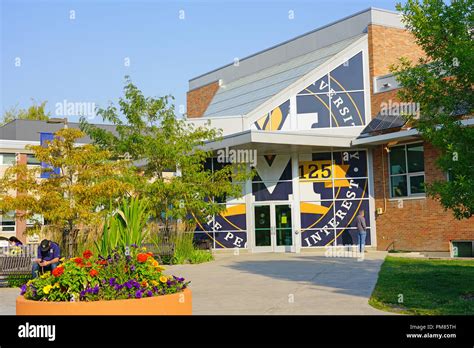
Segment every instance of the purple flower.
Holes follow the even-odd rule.
[[[142,296],[142,292],[143,291],[139,290],[135,293],[135,297],[137,298],[141,298]]]
[[[153,293],[150,289],[149,291],[148,289],[147,294],[148,297],[152,297],[153,295]]]
[[[131,282],[132,281],[127,281],[129,282],[124,283],[124,287],[125,286],[129,289],[131,289],[133,286]]]
[[[82,290],[80,293],[80,296],[81,298],[85,297],[86,291]]]
[[[132,265],[131,264],[130,269],[133,273],[134,272],[136,268],[134,267],[136,266]]]
[[[136,248],[138,248],[137,244],[132,244],[131,247]]]
[[[99,287],[97,284],[92,290],[91,288],[91,292],[96,295],[97,295],[99,291]]]
[[[113,277],[109,279],[109,284],[110,286],[114,286],[116,283],[116,278]]]
[[[20,295],[24,295],[25,294],[27,289],[27,285],[25,284],[24,283],[21,287],[21,290]]]

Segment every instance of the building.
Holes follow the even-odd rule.
[[[374,248],[446,253],[453,250],[453,245],[470,248],[472,254],[474,231],[472,220],[457,221],[434,200],[425,195],[424,183],[439,179],[446,180],[446,175],[435,167],[436,151],[431,145],[422,141],[416,130],[409,127],[400,115],[399,108],[411,106],[399,104],[396,96],[398,85],[388,68],[403,56],[415,61],[424,54],[401,22],[399,13],[370,8],[190,80],[187,96],[187,116],[189,121],[197,125],[210,121],[211,125],[224,131],[222,141],[206,144],[216,155],[210,166],[220,166],[219,153],[228,159],[245,156],[248,161],[256,151],[256,164],[257,177],[243,184],[242,199],[227,199],[225,213],[197,222],[196,234],[198,238],[210,239],[215,249],[241,248],[251,251],[299,252],[329,245],[356,244],[357,235],[354,219],[359,210],[364,209],[368,222],[367,244]],[[463,121],[467,126],[474,123],[472,118]]]
[[[42,165],[34,156],[31,150],[26,149],[26,145],[40,145],[40,133],[49,134],[54,133],[64,127],[64,124],[33,120],[14,120],[0,127],[0,177],[2,177],[8,167],[16,163],[25,164],[32,166]],[[19,212],[9,212],[8,214],[0,215],[0,237],[6,237],[15,236],[24,242],[37,242],[38,236],[27,236],[26,231],[29,224],[34,222],[19,218]],[[87,136],[78,140],[78,144],[86,144],[92,141]],[[116,127],[109,125],[95,125],[98,127],[113,131]],[[68,122],[67,126],[71,128],[79,128],[79,123]]]

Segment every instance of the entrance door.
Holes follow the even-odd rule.
[[[280,252],[291,251],[293,244],[293,236],[291,212],[291,205],[287,204],[269,203],[271,204],[259,205],[254,205],[255,247],[255,251],[273,251]]]

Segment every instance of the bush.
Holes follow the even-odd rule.
[[[189,259],[189,260],[191,264],[195,264],[207,262],[212,261],[214,258],[211,252],[210,252],[206,250],[194,250]]]
[[[20,287],[32,278],[31,274],[19,274],[13,275],[13,274],[7,276],[7,281],[8,287],[12,287],[12,288],[16,287]]]
[[[166,275],[162,272],[164,268],[158,264],[151,254],[146,252],[145,248],[131,247],[129,255],[121,251],[115,252],[106,258],[99,256],[95,257],[90,250],[86,250],[82,256],[66,260],[52,272],[47,272],[37,278],[30,280],[21,287],[21,294],[30,300],[43,301],[90,301],[123,299],[149,297],[180,292],[186,288],[189,283],[178,277]]]
[[[184,264],[190,260],[195,250],[193,242],[194,234],[190,233],[179,232],[175,234],[174,242],[175,248],[174,254],[173,263],[180,264]]]

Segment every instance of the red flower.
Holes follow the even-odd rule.
[[[89,250],[85,250],[83,253],[83,257],[86,259],[88,259],[94,254]]]
[[[74,262],[78,265],[82,264],[83,263],[83,259],[79,257],[76,257],[74,260]]]
[[[146,260],[150,257],[150,255],[141,253],[137,255],[137,260],[139,263],[143,263],[147,261]]]
[[[86,265],[86,267],[92,267],[92,266],[91,262],[87,262]]]
[[[97,264],[102,265],[106,265],[107,263],[107,261],[105,260],[99,260],[98,259]]]
[[[98,275],[98,271],[94,269],[90,270],[89,274],[93,277],[97,276]]]
[[[62,275],[64,272],[64,267],[60,266],[56,268],[52,271],[52,273],[54,277],[58,277]]]

